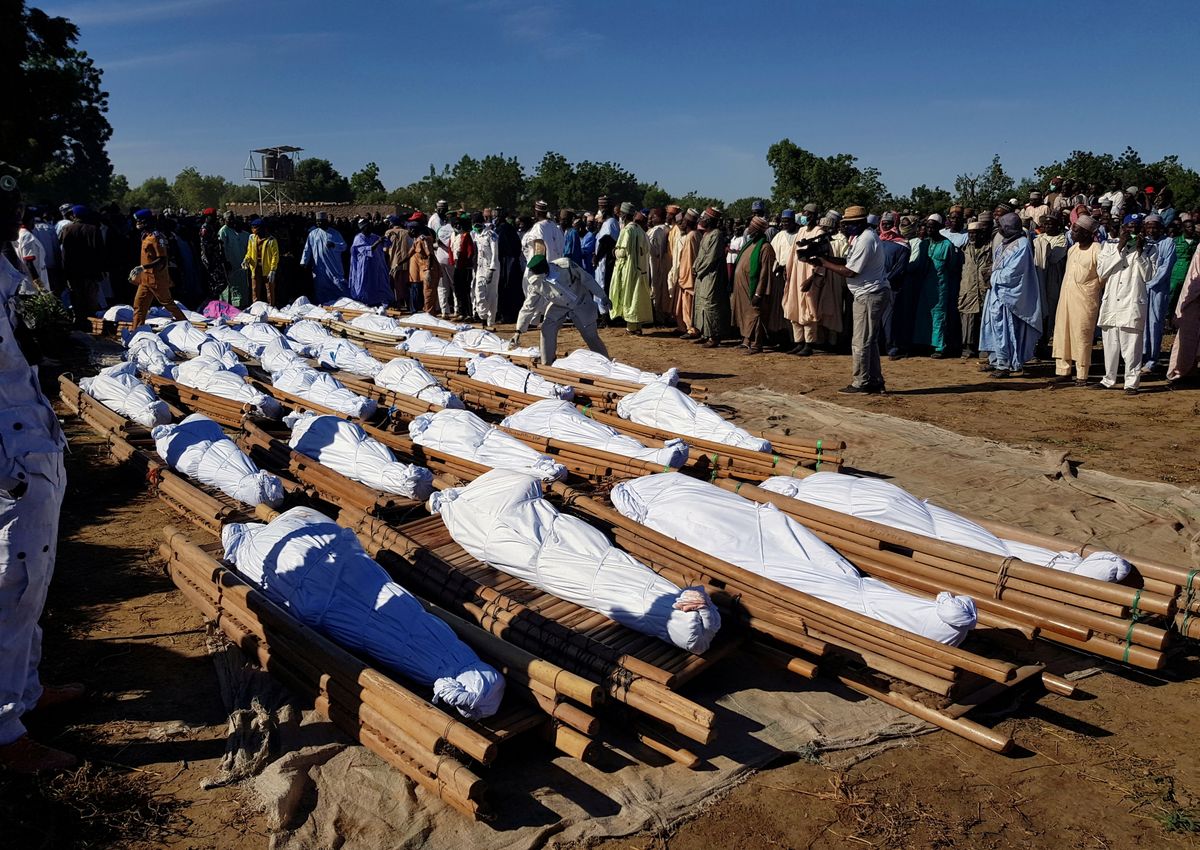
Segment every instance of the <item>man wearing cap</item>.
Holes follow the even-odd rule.
[[[769,337],[764,318],[770,298],[774,276],[775,257],[772,246],[766,235],[768,224],[764,217],[756,215],[751,218],[744,241],[738,252],[734,265],[732,309],[733,320],[742,338],[742,344],[748,354],[760,354]]]
[[[983,307],[980,348],[989,352],[989,364],[993,378],[1022,376],[1024,364],[1031,359],[1042,330],[1043,312],[1040,289],[1030,241],[1017,214],[1010,213],[1001,217],[998,223],[1002,244],[994,252],[991,282]]]
[[[1044,202],[1043,197],[1041,192],[1036,190],[1029,193],[1029,201],[1023,209],[1020,215],[1021,220],[1029,227],[1034,227],[1041,221],[1042,217],[1050,211],[1048,205]]]
[[[544,254],[550,262],[559,259],[563,256],[565,237],[562,230],[552,217],[547,202],[543,200],[536,200],[534,206],[533,225],[522,235],[521,246],[526,263],[536,254]],[[526,268],[525,280],[526,288],[530,275]]]
[[[768,306],[768,332],[780,346],[779,351],[788,351],[794,344],[790,319],[786,318],[784,301],[787,284],[787,262],[791,253],[799,231],[795,210],[785,209],[780,214],[779,227],[771,239],[771,244],[775,258],[775,264],[772,270],[771,302]]]
[[[372,224],[368,219],[360,218],[357,223],[358,232],[351,246],[351,262],[349,282],[349,294],[351,298],[371,306],[385,306],[392,300],[393,293],[388,271],[386,248],[387,244],[380,235],[374,232]]]
[[[89,318],[99,310],[101,295],[101,280],[105,272],[106,261],[103,238],[97,217],[88,207],[77,205],[71,209],[72,219],[60,232],[60,238],[64,272],[71,295],[71,302],[75,315],[76,326],[85,330],[90,329]]]
[[[73,219],[72,210],[74,205],[69,203],[65,203],[59,206],[60,219],[55,225],[56,236],[60,237],[63,230],[66,226],[70,224]]]
[[[1093,389],[1115,389],[1122,359],[1125,365],[1124,387],[1127,395],[1135,395],[1139,392],[1147,313],[1147,282],[1154,274],[1158,253],[1156,246],[1141,239],[1138,234],[1142,221],[1142,214],[1132,213],[1125,216],[1118,239],[1102,246],[1097,262],[1097,271],[1105,286],[1097,321],[1102,333],[1105,363],[1105,376]]]
[[[394,302],[398,307],[415,312],[411,307],[408,275],[409,259],[415,242],[397,214],[389,214],[387,218],[388,227],[383,234],[387,260],[389,280],[391,284]]]
[[[1086,387],[1092,358],[1095,333],[1103,288],[1097,269],[1101,246],[1094,238],[1099,224],[1091,215],[1078,216],[1072,232],[1073,242],[1067,253],[1053,333],[1053,356],[1056,362],[1056,374],[1060,381],[1071,380],[1073,372],[1074,386]]]
[[[710,205],[699,218],[699,228],[701,236],[693,263],[694,297],[693,322],[699,335],[698,342],[705,347],[716,348],[728,331],[730,318],[730,288],[725,257],[725,238],[721,230],[721,210]]]
[[[228,286],[226,260],[218,235],[218,228],[215,209],[210,207],[203,210],[201,226],[199,234],[200,246],[200,259],[206,286],[206,295],[217,300]]]
[[[230,211],[225,211],[222,225],[217,234],[227,268],[227,285],[220,299],[238,308],[249,307],[252,301],[247,273],[243,266],[243,262],[248,245],[249,235],[243,228],[243,222]]]
[[[612,273],[613,255],[620,232],[620,226],[612,211],[611,204],[607,196],[600,196],[598,214],[600,223],[596,233],[596,249],[595,254],[596,280],[607,293]]]
[[[308,232],[302,253],[300,264],[311,269],[313,275],[315,299],[319,304],[327,304],[347,295],[349,290],[343,270],[342,254],[347,250],[346,241],[338,231],[330,226],[328,215],[325,211],[317,211],[315,224]]]
[[[1039,222],[1041,231],[1033,238],[1034,263],[1037,271],[1043,310],[1043,345],[1050,343],[1054,335],[1054,325],[1067,258],[1068,240],[1059,214],[1052,212],[1043,216]]]
[[[648,230],[646,234],[649,250],[651,300],[655,325],[667,325],[671,316],[671,296],[669,281],[671,258],[669,233],[664,211],[657,207],[650,210],[648,216]]]
[[[850,243],[850,249],[844,261],[820,255],[807,261],[844,278],[852,297],[852,335],[851,346],[853,373],[851,384],[840,390],[841,394],[881,393],[885,389],[879,354],[879,342],[884,312],[892,296],[886,275],[884,254],[876,231],[866,226],[867,212],[864,207],[856,205],[846,209],[840,220],[840,227]]]
[[[637,211],[631,202],[623,202],[620,207],[622,226],[614,252],[613,275],[607,291],[611,304],[611,319],[625,319],[627,334],[641,335],[641,325],[649,323],[653,320],[649,274],[649,246],[646,234],[636,222]]]
[[[255,301],[262,301],[271,306],[277,306],[275,302],[275,280],[278,268],[280,252],[277,240],[270,233],[266,221],[260,218],[255,218],[250,221],[251,231],[243,266],[249,273],[252,295]]]
[[[946,219],[946,225],[941,231],[942,236],[950,241],[960,250],[964,249],[968,242],[968,235],[965,229],[965,223],[964,206],[955,203],[948,211]]]
[[[171,294],[171,280],[168,265],[168,250],[166,237],[156,229],[155,217],[149,209],[142,209],[134,213],[135,224],[141,234],[140,265],[131,272],[130,279],[137,287],[133,302],[132,333],[136,332],[144,324],[150,306],[155,301],[165,307],[177,321],[187,321]]]
[[[814,344],[833,343],[843,327],[841,301],[837,294],[840,284],[824,267],[807,262],[798,253],[803,249],[807,249],[816,243],[829,242],[828,252],[835,258],[844,256],[839,245],[832,242],[831,233],[837,226],[836,220],[830,217],[817,218],[819,210],[815,204],[808,204],[804,208],[799,229],[787,262],[787,282],[783,298],[783,314],[792,326],[793,339],[796,344],[789,353],[801,356],[811,356]]]
[[[570,319],[589,349],[608,358],[608,351],[597,331],[598,301],[607,309],[611,308],[606,295],[594,278],[571,260],[563,258],[550,262],[543,254],[535,254],[527,265],[530,275],[526,296],[517,318],[516,331],[510,339],[514,347],[519,345],[521,334],[527,330],[535,317],[544,314],[540,330],[540,350],[542,363],[552,365],[556,358],[558,332],[566,320]]]
[[[1162,217],[1155,212],[1145,217],[1142,228],[1142,234],[1146,243],[1154,246],[1157,256],[1154,273],[1147,282],[1147,318],[1142,371],[1147,374],[1161,367],[1162,342],[1170,301],[1171,274],[1176,260],[1175,239],[1166,233]]]
[[[935,213],[928,216],[925,225],[926,236],[918,243],[907,279],[909,289],[904,315],[911,318],[911,343],[932,346],[931,358],[938,359],[945,357],[952,344],[951,310],[956,310],[958,290],[961,278],[963,258],[962,252],[942,233],[944,223],[941,216]]]
[[[695,209],[690,208],[680,216],[678,237],[673,250],[671,275],[673,280],[673,293],[672,310],[677,329],[681,334],[681,339],[692,340],[700,339],[694,320],[695,294],[694,261],[700,238],[695,229],[700,215]]]
[[[993,258],[991,226],[991,215],[989,212],[987,223],[977,220],[967,225],[968,243],[964,250],[964,259],[957,305],[960,316],[963,348],[961,358],[968,359],[973,358],[979,349],[980,331],[980,319],[984,302],[990,285]]]
[[[475,244],[475,274],[472,289],[473,312],[483,323],[486,329],[493,329],[497,320],[500,269],[498,263],[498,240],[495,232],[486,221],[483,213],[474,213],[471,218],[471,234]]]
[[[41,390],[36,370],[30,366],[18,344],[20,317],[16,301],[23,276],[8,251],[0,252],[0,425],[4,437],[0,441],[0,581],[0,770],[25,774],[70,768],[77,762],[71,754],[38,743],[29,736],[22,721],[27,713],[64,703],[84,695],[83,684],[52,686],[41,683],[38,670],[42,649],[42,632],[37,623],[42,615],[56,559],[60,508],[67,483],[62,459],[66,441],[54,411]],[[21,175],[15,168],[0,162],[0,244],[10,245],[17,236],[22,208],[18,179]]]

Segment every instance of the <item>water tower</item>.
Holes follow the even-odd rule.
[[[282,213],[283,203],[294,203],[294,199],[287,194],[288,186],[295,180],[295,171],[300,159],[297,155],[304,150],[298,147],[284,145],[252,150],[242,171],[246,180],[257,185],[259,197],[259,215],[264,214],[264,207],[275,206],[278,213]]]

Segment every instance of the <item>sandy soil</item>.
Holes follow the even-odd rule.
[[[1151,676],[1107,669],[1083,681],[1081,698],[1044,697],[1001,721],[1021,745],[1014,757],[998,757],[944,733],[925,736],[846,769],[821,754],[764,771],[687,821],[662,832],[602,843],[605,848],[759,848],[804,847],[1109,848],[1194,846],[1200,828],[1200,743],[1191,731],[1200,686],[1193,679],[1197,661],[1191,657],[1166,674]],[[161,526],[179,520],[146,495],[134,475],[116,468],[89,431],[68,419],[70,486],[64,510],[61,555],[46,615],[45,677],[51,681],[84,680],[94,689],[87,703],[40,719],[32,728],[43,739],[81,754],[90,765],[62,778],[32,781],[0,777],[1,844],[26,847],[265,848],[268,840],[262,818],[238,790],[200,791],[199,780],[214,773],[221,753],[225,718],[199,615],[174,593],[155,552]],[[709,351],[652,331],[638,340],[612,328],[603,333],[614,355],[652,370],[678,364],[687,376],[717,392],[760,384],[1020,445],[1058,446],[1089,466],[1134,477],[1194,485],[1197,474],[1197,393],[1158,391],[1153,381],[1141,397],[1053,388],[1044,376],[1004,382],[990,380],[960,361],[916,359],[884,363],[891,393],[882,397],[837,397],[849,374],[848,357],[745,356],[732,347]],[[579,337],[567,331],[560,350],[575,348]]]

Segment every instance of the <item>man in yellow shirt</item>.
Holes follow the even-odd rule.
[[[280,254],[277,240],[270,234],[266,222],[259,217],[250,221],[251,233],[243,266],[250,273],[252,297],[256,301],[262,301],[271,306],[277,306],[275,299],[275,283]]]

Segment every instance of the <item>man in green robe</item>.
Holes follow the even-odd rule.
[[[1190,213],[1184,213],[1179,218],[1181,230],[1175,237],[1176,260],[1171,272],[1171,284],[1170,307],[1168,314],[1168,319],[1172,324],[1180,292],[1186,279],[1192,256],[1197,251],[1197,245],[1200,241],[1197,236],[1196,224]]]
[[[962,269],[962,251],[941,234],[943,222],[941,215],[933,214],[927,218],[924,238],[920,240],[914,259],[910,262],[908,280],[913,289],[912,344],[933,347],[932,358],[937,359],[945,357],[947,348],[953,344],[951,319],[957,319],[956,309]]]
[[[218,233],[218,239],[229,267],[227,272],[228,284],[221,294],[220,299],[238,308],[248,307],[251,303],[249,281],[246,269],[243,266],[249,243],[250,234],[239,229],[235,218],[232,212],[227,211],[224,216],[224,222]]]
[[[648,236],[635,220],[636,210],[631,202],[623,202],[620,207],[622,226],[614,251],[616,260],[608,292],[612,304],[611,319],[625,319],[627,334],[642,335],[641,325],[653,321],[650,285],[650,261]]]
[[[780,286],[782,282],[776,282],[773,276],[775,261],[774,249],[766,237],[768,222],[761,216],[753,216],[747,229],[744,242],[737,255],[734,265],[732,304],[733,319],[743,340],[742,344],[749,354],[761,353],[767,341],[768,333],[765,320],[773,285]]]
[[[694,293],[693,322],[700,336],[696,341],[707,348],[716,348],[727,332],[730,319],[730,299],[728,273],[725,252],[725,240],[720,228],[721,210],[709,206],[700,217],[699,229],[702,235],[693,264]]]

